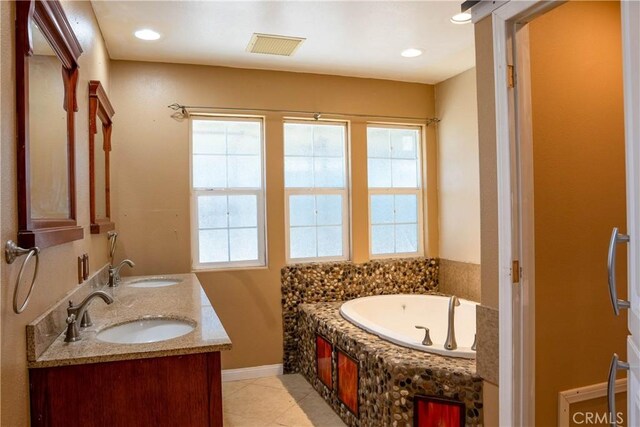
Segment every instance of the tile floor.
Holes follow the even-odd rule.
[[[224,421],[225,427],[275,427],[279,426],[294,427],[316,426],[321,427],[345,427],[344,423],[301,375],[297,374],[277,376],[229,382],[223,382],[223,399]]]

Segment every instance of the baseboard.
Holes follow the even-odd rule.
[[[564,391],[560,392],[558,398],[558,427],[570,426],[570,405],[573,403],[585,401],[607,396],[607,382],[596,384]],[[627,378],[615,380],[615,394],[627,391]]]
[[[222,381],[225,382],[259,378],[272,376],[283,375],[283,364],[275,364],[273,365],[267,365],[243,368],[222,370]]]

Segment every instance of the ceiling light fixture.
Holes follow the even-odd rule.
[[[150,29],[143,29],[135,31],[134,35],[139,39],[147,41],[152,41],[157,40],[161,37],[159,33]]]
[[[422,50],[415,48],[409,48],[407,49],[406,49],[401,52],[401,56],[409,58],[417,57],[423,54]]]
[[[462,12],[453,16],[450,20],[452,23],[457,24],[463,24],[470,23],[472,18],[471,13],[467,12]]]

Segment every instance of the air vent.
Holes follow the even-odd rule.
[[[254,33],[247,47],[247,51],[252,53],[267,54],[285,56],[291,56],[299,47],[306,38],[289,37],[285,36],[273,35]]]

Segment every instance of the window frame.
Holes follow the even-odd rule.
[[[191,223],[190,227],[191,241],[191,269],[198,272],[207,271],[217,271],[253,268],[266,268],[268,264],[266,213],[266,185],[265,132],[266,120],[265,116],[241,115],[211,114],[193,114],[189,119],[189,161],[190,211]],[[256,122],[260,124],[260,170],[261,184],[260,188],[195,188],[193,173],[194,154],[193,145],[193,120],[205,121]],[[198,197],[203,196],[230,196],[233,195],[257,195],[257,220],[256,224],[258,236],[258,260],[233,261],[200,262],[198,215]],[[226,230],[232,230],[228,226]]]
[[[313,125],[338,125],[344,127],[344,187],[297,187],[287,188],[286,183],[286,171],[283,177],[284,185],[285,211],[285,259],[287,265],[320,262],[350,261],[351,257],[351,203],[350,170],[350,125],[349,121],[333,120],[317,120],[286,118],[282,122],[283,136],[283,167],[286,160],[285,124],[290,123]],[[291,197],[297,195],[315,196],[320,195],[342,195],[342,240],[343,256],[292,258],[290,254],[290,213],[289,206]]]
[[[426,208],[425,204],[426,170],[425,126],[418,124],[406,124],[371,122],[366,124],[367,164],[368,211],[369,255],[369,260],[384,259],[416,258],[425,256],[425,222]],[[368,182],[368,164],[369,160],[368,149],[368,128],[401,129],[417,130],[419,137],[417,143],[417,147],[416,159],[419,163],[416,170],[418,175],[417,180],[418,184],[418,188],[369,187]],[[417,195],[417,210],[416,214],[417,222],[417,252],[410,252],[373,254],[373,232],[371,200],[374,195]],[[394,226],[398,223],[393,222]]]

